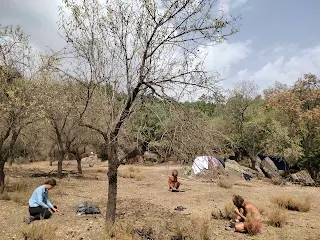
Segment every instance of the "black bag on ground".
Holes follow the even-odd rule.
[[[248,175],[250,174],[244,173],[243,172],[243,176],[245,180],[250,181],[251,181],[252,176]]]
[[[101,213],[99,207],[97,205],[88,203],[89,202],[80,202],[77,206],[76,208],[77,210],[78,215],[89,214],[99,214]]]

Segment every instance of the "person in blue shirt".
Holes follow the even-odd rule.
[[[28,223],[29,223],[35,220],[46,219],[50,218],[53,213],[58,211],[57,207],[52,204],[48,198],[48,190],[49,190],[56,186],[56,180],[54,179],[50,179],[43,184],[45,185],[42,185],[36,188],[32,194],[30,199],[29,200],[29,209],[30,217],[23,220]]]

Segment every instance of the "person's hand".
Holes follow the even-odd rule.
[[[53,212],[49,207],[48,209],[51,214],[53,214]]]
[[[53,208],[53,211],[56,213],[60,212],[59,211],[57,208]]]

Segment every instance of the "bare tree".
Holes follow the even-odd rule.
[[[160,1],[150,0],[116,1],[107,1],[103,4],[97,0],[76,1],[72,0],[64,0],[64,5],[60,9],[60,28],[67,43],[62,64],[57,69],[88,87],[87,101],[80,114],[83,121],[82,125],[95,130],[102,135],[108,146],[109,164],[108,178],[109,182],[107,210],[106,217],[111,223],[115,221],[117,189],[117,171],[119,164],[119,160],[117,156],[118,143],[118,137],[125,122],[140,101],[138,96],[147,95],[153,95],[158,98],[175,99],[182,97],[184,92],[188,92],[198,88],[214,89],[218,80],[216,75],[204,71],[204,54],[198,46],[218,44],[237,31],[234,25],[236,19],[217,11],[216,1],[208,0],[164,0]],[[90,104],[94,91],[105,94],[105,102],[100,111],[104,111],[104,123],[95,124],[94,120],[90,122],[87,114]],[[105,87],[99,89],[95,88],[99,84]]]
[[[34,76],[34,72],[30,69],[30,65],[31,49],[28,43],[28,38],[19,27],[8,26],[0,27],[0,90],[1,94],[0,99],[0,193],[4,192],[4,181],[5,177],[4,172],[4,165],[11,156],[16,142],[23,129],[28,125],[34,123],[39,117],[39,110],[37,102],[35,98],[34,89],[37,86],[35,82],[27,81]]]
[[[77,107],[82,104],[79,98],[86,89],[81,85],[73,81],[63,81],[63,79],[58,80],[60,76],[55,76],[50,73],[42,73],[40,78],[42,96],[39,96],[39,101],[43,101],[45,116],[49,123],[48,129],[50,129],[52,134],[50,136],[54,143],[50,151],[51,158],[50,163],[51,164],[53,159],[58,158],[58,165],[57,174],[59,178],[62,178],[62,163],[67,154],[73,154],[77,161],[78,174],[82,174],[81,160],[83,152],[84,151],[79,148],[88,142],[89,129],[79,126],[79,116]]]

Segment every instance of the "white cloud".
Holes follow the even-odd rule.
[[[231,10],[234,9],[242,7],[246,4],[247,4],[248,0],[219,0],[218,6],[219,4],[219,9],[221,9],[226,13],[230,13]]]
[[[298,50],[295,45],[288,45],[287,47],[281,46],[282,47],[276,46],[271,52],[272,55],[268,58],[273,58],[273,60],[266,63],[259,69],[256,71],[248,71],[248,69],[244,69],[238,72],[234,78],[238,80],[249,79],[254,79],[256,83],[260,86],[260,91],[267,87],[273,85],[275,81],[278,81],[287,84],[291,84],[295,81],[300,77],[307,73],[312,73],[320,76],[320,45],[315,46],[307,49]],[[297,51],[292,51],[294,47]]]
[[[229,43],[226,41],[220,44],[208,47],[201,47],[200,51],[207,54],[206,59],[206,69],[209,71],[218,72],[222,78],[228,78],[231,74],[232,65],[236,64],[243,60],[248,56],[251,51],[251,41],[247,40],[249,41],[243,42]]]
[[[247,0],[235,0],[231,1],[231,8],[236,8],[240,7],[244,5],[249,1]]]

